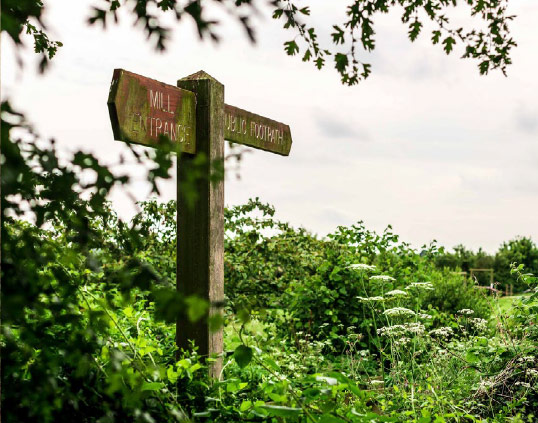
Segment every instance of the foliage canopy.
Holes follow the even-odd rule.
[[[420,36],[428,20],[433,26],[430,36],[433,44],[438,44],[449,55],[457,45],[462,45],[462,57],[477,60],[480,74],[487,74],[490,70],[499,69],[506,75],[507,66],[511,64],[511,52],[516,43],[510,35],[509,25],[515,16],[508,14],[508,0],[427,0],[352,0],[345,7],[345,18],[343,22],[325,23],[323,27],[309,24],[310,6],[301,4],[298,0],[266,0],[267,4],[273,9],[272,17],[282,21],[284,29],[293,32],[293,38],[284,43],[284,50],[289,56],[299,55],[303,61],[312,63],[320,70],[331,60],[343,83],[349,85],[354,85],[367,78],[373,70],[363,57],[376,48],[374,23],[377,16],[396,10],[401,11],[401,21],[408,29],[408,38],[413,42]],[[167,47],[172,29],[162,23],[164,15],[172,15],[177,22],[186,18],[194,22],[200,38],[219,41],[219,21],[211,16],[215,7],[223,10],[232,15],[244,29],[247,37],[254,43],[259,30],[253,23],[253,17],[258,14],[261,1],[249,0],[190,0],[186,2],[175,0],[102,0],[98,6],[92,6],[88,21],[92,25],[101,24],[104,28],[111,23],[118,23],[118,10],[126,8],[158,50],[162,51]],[[5,0],[2,4],[2,29],[16,44],[20,44],[23,31],[33,35],[35,51],[41,55],[40,69],[44,69],[62,43],[50,40],[44,31],[45,27],[41,18],[47,3],[39,0]],[[472,25],[454,25],[450,15],[453,9],[472,19]],[[330,39],[321,39],[318,34],[330,31]]]

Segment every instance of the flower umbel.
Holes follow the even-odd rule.
[[[436,337],[447,338],[452,335],[453,335],[453,329],[449,327],[443,327],[436,329],[432,330],[429,332],[430,336]]]
[[[384,298],[380,296],[366,297],[362,297],[358,296],[355,298],[359,299],[360,302],[374,302],[383,301],[384,299]]]
[[[408,296],[408,294],[406,291],[395,289],[397,290],[392,290],[388,292],[385,293],[385,295],[393,297],[401,297]]]
[[[370,279],[372,281],[377,281],[388,282],[395,281],[395,278],[392,277],[387,275],[374,275],[376,276],[371,276]]]
[[[433,285],[429,282],[412,282],[408,287],[407,285],[406,289],[427,290],[434,290],[434,289]]]
[[[360,263],[356,263],[358,264],[352,264],[346,267],[349,269],[364,271],[375,271],[377,266]]]
[[[393,307],[395,308],[388,309],[384,311],[384,314],[388,316],[395,317],[410,317],[415,316],[415,312],[407,308],[401,307]]]

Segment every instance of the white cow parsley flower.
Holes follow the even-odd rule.
[[[406,327],[403,325],[393,325],[384,327],[378,329],[377,332],[380,336],[400,336],[404,335],[406,331]]]
[[[514,385],[521,386],[528,389],[529,388],[531,387],[529,383],[525,382],[524,382],[519,381],[514,383],[516,384]]]
[[[487,320],[480,318],[473,318],[469,320],[471,324],[477,331],[485,331],[487,328]]]
[[[360,263],[356,263],[358,264],[352,264],[346,267],[349,269],[364,271],[375,271],[377,266]]]
[[[377,281],[388,282],[395,281],[395,278],[392,277],[387,275],[374,275],[376,276],[371,276],[370,279],[372,281]]]
[[[366,297],[362,297],[358,296],[355,298],[359,299],[360,302],[370,302],[383,301],[384,299],[384,298],[380,296]]]
[[[434,289],[433,285],[429,282],[412,282],[406,289],[428,290],[434,290]]]
[[[410,317],[415,315],[415,312],[409,309],[402,307],[393,307],[395,308],[388,309],[384,311],[384,314],[388,316],[399,317]]]
[[[529,377],[535,378],[538,377],[538,369],[528,369],[527,368],[526,373]]]
[[[440,327],[442,328],[435,329],[430,331],[429,333],[431,336],[438,337],[442,337],[446,338],[452,335],[453,335],[453,329],[449,327]]]
[[[407,337],[403,337],[394,341],[394,345],[397,346],[404,346],[410,343],[411,341],[411,339]]]
[[[424,325],[420,323],[416,322],[417,323],[411,323],[407,325],[406,326],[406,330],[407,328],[408,332],[418,335],[422,335],[424,333],[425,329]]]
[[[481,381],[478,389],[481,391],[486,391],[491,388],[493,388],[495,384],[493,381],[486,379],[482,381]]]
[[[396,297],[401,296],[406,296],[409,294],[405,291],[396,289],[397,290],[392,290],[386,293],[385,295],[390,296]]]

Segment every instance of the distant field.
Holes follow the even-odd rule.
[[[519,295],[499,297],[494,307],[494,314],[497,315],[503,314],[505,315],[509,315],[514,304],[518,302],[522,298],[529,294],[519,294]]]

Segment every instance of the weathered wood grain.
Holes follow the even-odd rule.
[[[108,106],[115,140],[157,147],[162,136],[166,137],[178,145],[178,150],[194,154],[196,150],[196,118],[195,114],[196,102],[195,93],[120,69],[115,69],[110,89],[108,101]]]
[[[230,105],[226,104],[224,114],[224,138],[230,141],[286,156],[289,155],[292,143],[291,131],[288,125],[273,120]]]
[[[211,303],[210,316],[222,312],[220,308],[224,299],[224,178],[210,178],[211,170],[217,165],[223,165],[224,155],[223,117],[224,107],[224,86],[203,71],[177,81],[179,86],[195,93],[197,98],[196,113],[196,134],[197,152],[195,156],[182,154],[178,162],[178,224],[177,263],[177,290],[187,296],[195,294],[207,300]],[[189,340],[194,340],[200,354],[207,355],[221,354],[223,349],[223,336],[222,329],[211,332],[206,320],[195,322],[177,321],[176,334],[178,347],[186,349],[190,347]],[[190,204],[181,184],[192,165],[201,154],[207,158],[202,170],[203,176],[196,181],[197,196],[194,205]],[[220,374],[222,364],[220,359],[210,367],[210,375],[216,379]]]

